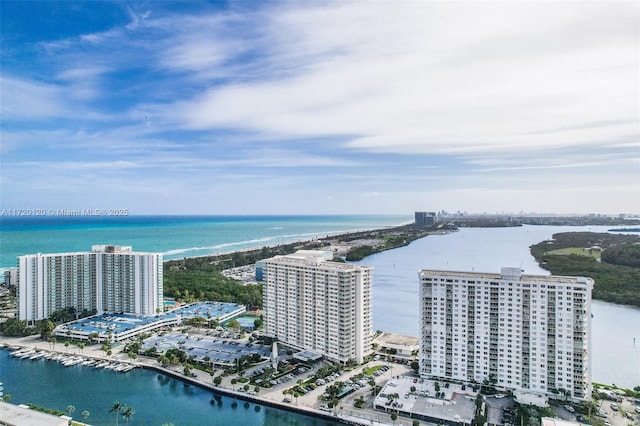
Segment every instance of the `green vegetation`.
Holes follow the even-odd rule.
[[[368,238],[376,237],[379,241],[373,245],[365,245],[353,248],[346,254],[346,261],[359,261],[370,255],[380,252],[404,246],[417,239],[425,237],[435,232],[430,228],[424,228],[413,225],[407,225],[385,230],[376,231],[375,235],[367,235]],[[363,237],[358,234],[358,239]]]
[[[225,278],[212,264],[207,264],[184,262],[191,265],[176,268],[169,266],[166,262],[163,279],[164,291],[165,296],[173,297],[180,301],[191,302],[198,300],[212,300],[236,303],[246,305],[251,309],[260,307],[262,303],[262,290],[260,285],[243,285],[233,279]]]
[[[579,232],[554,234],[552,241],[544,241],[535,245],[531,246],[531,252],[541,266],[556,275],[585,276],[592,278],[595,282],[592,298],[620,304],[640,306],[640,249],[640,236],[598,233]],[[602,249],[600,263],[595,257],[575,254],[582,247],[588,251],[596,245]]]
[[[597,260],[600,260],[600,251],[598,250],[589,249],[577,247],[568,247],[570,248],[565,248],[553,250],[547,252],[544,254],[551,255],[572,255],[592,257]]]
[[[378,366],[364,368],[363,371],[364,374],[370,376],[374,375],[375,372],[383,367],[382,365],[376,365]]]
[[[290,254],[301,249],[324,249],[337,241],[346,242],[365,239],[370,240],[372,245],[363,245],[353,248],[346,256],[347,260],[359,260],[374,253],[406,245],[414,240],[442,230],[416,227],[412,224],[398,227],[358,232],[294,243],[224,254],[168,261],[164,263],[163,279],[164,283],[164,295],[185,302],[193,302],[199,300],[213,300],[243,304],[251,309],[262,307],[262,287],[258,285],[243,285],[235,280],[224,277],[221,272],[226,269],[253,264],[257,261],[279,255]]]
[[[27,326],[27,321],[22,321],[14,318],[10,318],[0,324],[0,333],[6,336],[15,337],[20,337],[38,334],[38,330],[35,328]]]
[[[32,404],[26,404],[28,407],[34,410],[44,413],[56,416],[60,416],[67,415],[67,413],[63,411],[59,410],[42,407]]]

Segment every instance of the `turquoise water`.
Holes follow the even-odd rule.
[[[172,423],[176,426],[226,425],[303,426],[332,426],[338,424],[332,422],[216,395],[220,401],[215,400],[213,392],[193,386],[186,386],[183,382],[149,370],[137,369],[123,373],[83,366],[64,367],[56,362],[41,359],[32,361],[11,357],[7,350],[0,350],[0,380],[3,384],[5,394],[10,394],[12,404],[28,403],[64,411],[69,404],[75,407],[75,418],[82,420],[81,414],[85,409],[91,413],[86,422],[98,426],[115,424],[115,415],[108,412],[116,400],[135,409],[135,413],[128,425],[160,426],[165,423]],[[118,424],[126,425],[121,417]]]
[[[165,259],[172,259],[218,253],[265,246],[306,239],[342,232],[397,225],[413,221],[411,216],[375,216],[140,216],[118,217],[0,217],[0,268],[15,267],[17,256],[28,254],[83,251],[89,251],[92,245],[109,244],[132,246],[135,251],[162,252]]]

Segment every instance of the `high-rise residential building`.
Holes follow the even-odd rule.
[[[415,211],[415,224],[419,226],[434,226],[437,221],[437,212],[429,212],[419,211],[421,212]]]
[[[131,247],[110,245],[95,245],[90,252],[85,252],[25,255],[18,257],[18,311],[19,319],[31,322],[49,317],[54,312],[65,308],[74,307],[77,313],[86,312],[119,312],[146,315],[153,315],[163,309],[162,255],[157,253],[133,252]]]
[[[517,394],[568,399],[576,401],[589,400],[591,396],[590,340],[592,279],[583,277],[523,275],[520,268],[502,268],[500,274],[428,270],[419,270],[421,331],[420,344],[420,375],[425,378],[451,379],[463,382],[482,383],[486,380],[500,389],[509,390]]]
[[[335,362],[346,363],[350,358],[361,364],[365,356],[372,353],[372,324],[371,267],[341,263],[331,261],[333,253],[322,251],[300,251],[292,255],[278,256],[264,260],[263,314],[265,334],[275,337],[281,342],[298,349],[314,351]]]

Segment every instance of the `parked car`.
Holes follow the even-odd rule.
[[[571,406],[567,404],[568,405],[564,405],[564,408],[568,411],[572,413],[576,412],[575,411],[575,409]]]
[[[611,403],[610,406],[612,410],[617,411],[619,410],[618,405],[614,403]]]

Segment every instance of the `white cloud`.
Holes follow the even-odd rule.
[[[65,106],[60,100],[62,96],[62,91],[59,86],[41,83],[11,77],[3,76],[0,79],[0,85],[2,97],[0,104],[1,114],[4,120],[44,119],[54,117],[59,117],[68,113]]]
[[[628,28],[631,7],[575,4],[543,5],[473,4],[467,12],[457,3],[447,6],[424,3],[404,3],[400,9],[389,3],[363,4],[340,3],[306,9],[278,10],[267,23],[265,40],[274,43],[267,51],[272,55],[264,61],[270,71],[278,67],[292,71],[256,80],[213,87],[208,93],[165,107],[165,116],[190,129],[232,128],[253,132],[268,138],[314,137],[344,135],[347,147],[381,153],[411,153],[525,150],[534,147],[574,146],[637,133],[638,104],[637,95],[637,28]],[[216,54],[198,55],[202,40],[185,51],[192,61],[216,60]],[[595,121],[617,120],[616,126],[588,127]],[[543,133],[546,128],[574,129]],[[623,22],[620,29],[613,24]]]
[[[452,211],[455,198],[484,211],[506,196],[504,204],[535,203],[552,187],[555,198],[571,204],[575,194],[590,191],[621,211],[630,205],[637,193],[639,135],[639,11],[632,3],[558,2],[325,2],[321,3],[270,3],[252,7],[232,3],[229,10],[205,7],[202,13],[173,13],[149,3],[144,11],[129,9],[130,22],[122,26],[69,39],[43,43],[32,73],[25,77],[13,70],[3,71],[1,107],[3,119],[12,124],[31,120],[41,126],[3,129],[2,158],[16,174],[11,177],[13,195],[34,190],[47,172],[55,175],[45,183],[50,189],[82,180],[86,197],[96,191],[143,195],[157,182],[167,192],[199,206],[209,193],[230,204],[262,198],[263,193],[278,192],[273,205],[288,206],[293,198],[310,210],[397,212],[413,208],[417,198],[430,198]]]

